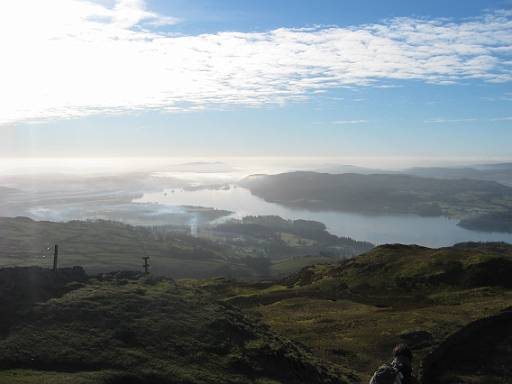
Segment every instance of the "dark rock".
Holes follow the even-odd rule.
[[[500,286],[508,288],[512,288],[512,261],[504,258],[494,258],[487,261],[468,267],[466,271],[467,275],[465,279],[466,285],[471,287],[486,286]]]
[[[403,333],[399,336],[402,341],[407,344],[414,349],[419,349],[427,347],[432,345],[434,341],[433,335],[426,331],[415,331],[413,332]]]
[[[461,378],[465,376],[476,376],[487,377],[486,382],[507,383],[512,381],[512,311],[505,311],[496,315],[474,321],[450,336],[422,360],[422,382],[432,384],[448,384],[448,378],[454,382],[464,382]]]

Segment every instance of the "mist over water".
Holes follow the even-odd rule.
[[[349,165],[359,167],[394,170],[418,166],[459,166],[512,161],[512,157],[505,158],[499,157],[415,157],[393,156],[360,157],[354,156],[338,157],[127,157],[105,158],[0,158],[0,175],[36,174],[49,173],[86,174],[101,174],[124,173],[144,171],[161,172],[178,172],[183,175],[187,169],[195,174],[214,173],[214,169],[221,173],[244,176],[254,173],[277,173],[295,170],[314,170],[330,166]]]
[[[330,232],[339,236],[346,236],[359,240],[365,240],[376,244],[391,243],[415,244],[433,247],[446,246],[465,241],[501,241],[512,242],[512,234],[500,233],[490,233],[467,230],[457,225],[457,220],[441,217],[422,217],[414,215],[364,215],[352,213],[329,211],[312,211],[301,209],[291,209],[278,204],[268,202],[251,194],[247,189],[231,185],[229,189],[216,190],[206,189],[192,191],[181,189],[170,190],[163,192],[147,193],[135,202],[158,203],[165,205],[197,205],[227,210],[234,212],[229,218],[241,218],[245,216],[274,215],[293,220],[302,219],[317,221],[324,223]]]
[[[429,166],[482,164],[501,159],[456,158],[354,157],[327,158],[323,157],[231,158],[183,158],[5,159],[0,160],[0,186],[19,189],[20,193],[0,203],[0,216],[26,216],[41,220],[66,221],[76,219],[106,219],[144,225],[159,225],[178,222],[190,226],[192,233],[196,235],[202,222],[197,213],[188,211],[181,206],[196,206],[232,211],[232,215],[222,218],[239,218],[250,215],[276,215],[288,219],[304,219],[322,222],[334,234],[377,243],[414,243],[429,246],[444,246],[463,241],[512,241],[512,234],[480,232],[465,229],[457,225],[457,220],[441,217],[423,217],[412,215],[366,215],[334,211],[311,211],[304,209],[293,209],[266,201],[251,194],[249,190],[236,186],[237,182],[250,174],[273,174],[301,170],[335,173],[354,172],[389,172],[414,166]]]

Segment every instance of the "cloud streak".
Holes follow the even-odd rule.
[[[348,27],[301,29],[282,28],[262,33],[225,32],[190,36],[175,36],[161,31],[161,26],[178,23],[178,19],[149,11],[142,0],[120,0],[111,8],[93,2],[74,0],[8,0],[0,2],[0,42],[2,61],[0,65],[0,125],[24,121],[85,116],[92,114],[150,110],[177,111],[190,111],[212,107],[243,105],[253,106],[307,99],[320,91],[341,87],[385,86],[391,81],[413,80],[439,84],[450,84],[473,80],[495,83],[512,81],[512,11],[499,11],[460,21],[441,19],[396,18],[381,23]]]
[[[455,123],[478,122],[503,122],[512,121],[512,116],[508,116],[504,117],[500,117],[484,119],[470,118],[447,119],[443,118],[438,118],[425,120],[424,123],[429,124],[438,124]]]
[[[512,121],[512,116],[506,116],[508,117],[504,117],[494,118],[490,120],[492,121],[499,122],[508,121]]]
[[[435,118],[437,119],[433,119],[425,120],[425,123],[430,124],[438,124],[453,123],[475,122],[479,120],[475,118],[469,118],[453,119]]]
[[[360,124],[364,124],[368,122],[368,120],[335,120],[337,121],[333,121],[330,123],[337,125],[347,125]]]

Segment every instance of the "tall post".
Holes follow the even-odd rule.
[[[53,272],[56,272],[58,267],[58,258],[59,248],[58,244],[55,244],[54,246],[54,250],[53,267]]]
[[[147,257],[142,257],[143,261],[144,259],[144,264],[142,265],[144,269],[144,273],[147,274],[149,274],[149,268],[150,266],[148,261],[149,257],[145,256]]]

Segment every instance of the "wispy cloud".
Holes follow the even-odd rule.
[[[424,123],[433,124],[457,123],[474,122],[495,122],[512,121],[512,116],[508,116],[504,117],[500,117],[482,119],[472,118],[450,119],[440,118],[425,120]]]
[[[243,104],[251,106],[300,100],[315,96],[314,92],[341,87],[384,86],[396,80],[417,80],[431,83],[448,84],[474,79],[486,82],[506,82],[512,80],[512,11],[500,11],[461,21],[440,19],[396,18],[381,23],[360,26],[305,29],[282,28],[262,33],[227,32],[189,36],[178,36],[163,32],[160,26],[179,22],[176,18],[151,12],[141,0],[119,0],[111,7],[88,1],[70,0],[2,0],[0,4],[0,50],[2,61],[0,68],[0,125],[20,121],[83,116],[92,114],[154,109],[169,111],[194,110]]]
[[[498,122],[501,121],[512,121],[512,116],[507,116],[509,117],[504,117],[494,118],[490,120],[492,121]]]
[[[335,120],[337,121],[332,121],[331,124],[340,125],[344,125],[361,124],[368,123],[368,120]]]
[[[478,121],[478,119],[474,118],[451,119],[438,118],[434,119],[429,119],[424,121],[425,123],[434,124],[457,123],[472,122]]]

